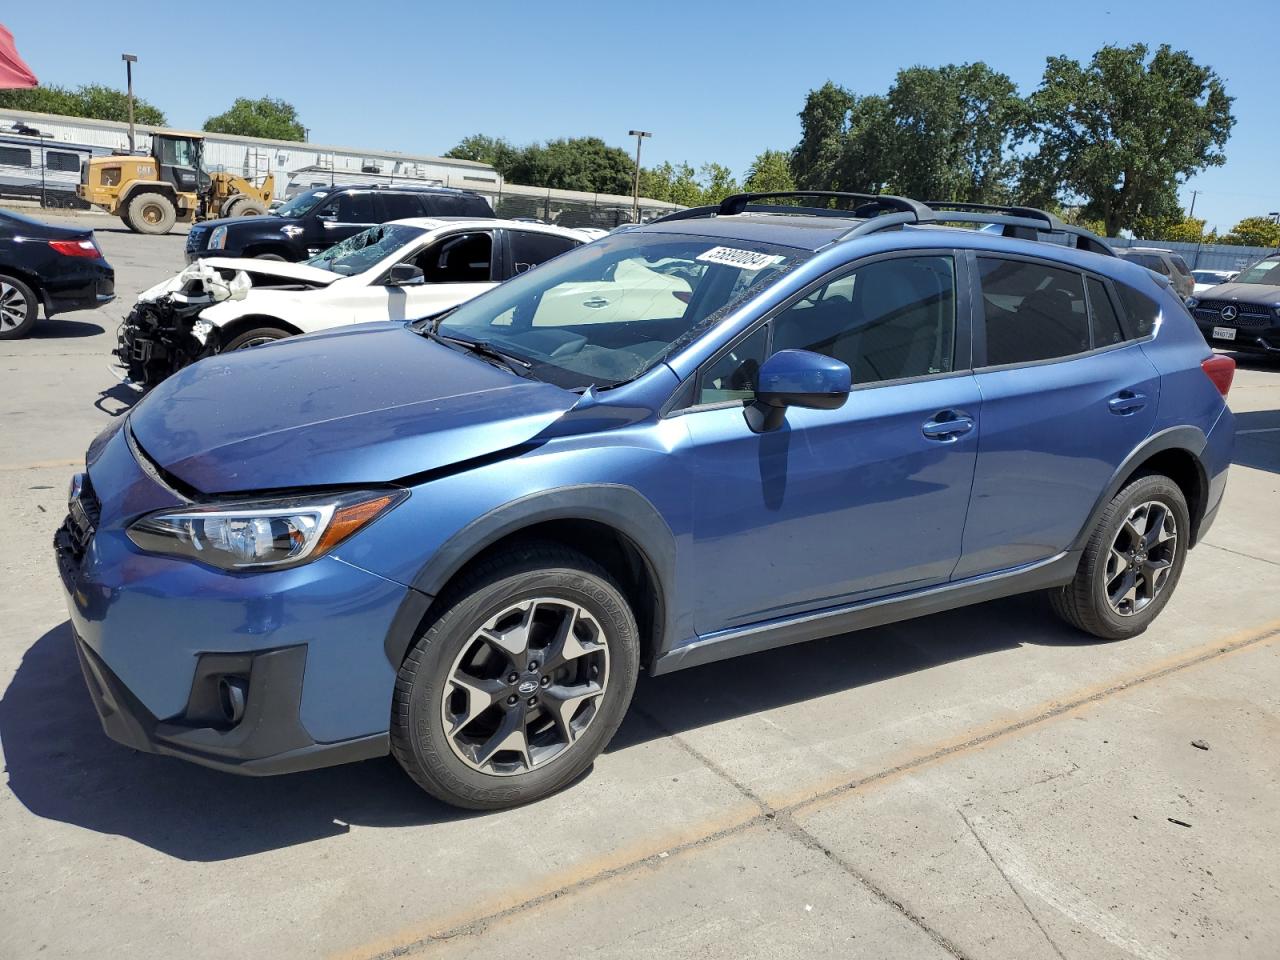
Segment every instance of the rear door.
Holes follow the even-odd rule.
[[[379,210],[379,222],[387,222],[405,219],[420,218],[424,215],[424,207],[418,194],[409,191],[399,192],[385,191],[375,195]]]
[[[954,576],[959,579],[1045,560],[1065,550],[1083,528],[1097,499],[1123,461],[1151,431],[1158,406],[1159,377],[1137,341],[1127,339],[1120,322],[1115,292],[1109,281],[1061,264],[1025,257],[981,255],[973,259],[980,294],[975,313],[975,377],[982,396],[982,420],[972,499],[965,528],[963,554]]]
[[[309,251],[320,251],[365,230],[379,222],[380,212],[373,192],[365,190],[339,192],[326,200],[304,220],[304,241]]]
[[[506,279],[527,271],[580,245],[580,241],[556,234],[538,231],[515,229],[509,229],[503,232],[507,238],[506,246],[508,254],[502,279]]]

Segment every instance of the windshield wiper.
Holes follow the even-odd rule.
[[[501,351],[487,341],[453,337],[439,334],[434,327],[425,325],[421,327],[414,327],[415,331],[428,338],[451,348],[461,348],[475,355],[502,366],[521,377],[532,378],[531,363]]]

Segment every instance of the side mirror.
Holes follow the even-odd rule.
[[[423,270],[415,265],[407,263],[397,263],[389,269],[385,286],[403,286],[423,284],[425,282]]]
[[[783,424],[786,408],[791,406],[813,409],[839,409],[847,401],[851,386],[850,368],[843,362],[812,351],[789,349],[776,352],[760,367],[755,400],[744,409],[748,424],[756,433],[777,430]]]

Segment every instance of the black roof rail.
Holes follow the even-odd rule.
[[[1115,252],[1106,241],[1089,231],[1066,223],[1052,213],[1041,209],[1024,206],[941,201],[930,201],[929,205],[940,211],[938,222],[995,223],[1005,225],[1002,235],[1037,240],[1036,235],[1027,236],[1017,230],[1060,233],[1073,237],[1075,248],[1115,257]]]
[[[721,201],[717,211],[718,215],[734,215],[743,213],[763,199],[802,198],[849,199],[862,201],[858,207],[847,212],[857,216],[871,216],[884,212],[900,212],[913,213],[918,221],[931,219],[932,214],[927,205],[915,200],[894,195],[815,190],[811,191],[782,191],[733,194]],[[802,207],[781,207],[787,211],[810,210]]]

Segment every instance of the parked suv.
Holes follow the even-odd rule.
[[[1174,290],[1181,298],[1191,296],[1194,291],[1195,281],[1188,266],[1180,255],[1166,249],[1143,247],[1120,248],[1115,251],[1121,258],[1137,263],[1170,280]]]
[[[207,257],[243,257],[300,262],[376,224],[408,218],[429,217],[493,217],[493,212],[487,200],[473,192],[441,187],[407,187],[367,185],[318,188],[297,195],[274,210],[273,215],[240,217],[208,221],[191,226],[186,245],[186,262]]]
[[[623,718],[641,668],[655,674],[1027,591],[1045,591],[1059,615],[1088,634],[1113,641],[1142,633],[1171,598],[1188,553],[1219,511],[1234,432],[1225,401],[1235,362],[1210,352],[1169,283],[1114,256],[1101,240],[1029,208],[944,208],[893,196],[783,194],[857,203],[854,211],[766,205],[775,195],[741,195],[586,244],[436,317],[297,337],[200,361],[169,378],[91,445],[55,545],[79,655],[105,730],[122,744],[246,774],[289,771],[392,753],[422,788],[450,803],[481,810],[533,800],[572,782],[607,744]],[[597,323],[580,309],[604,311],[619,284],[641,289],[625,310]],[[999,222],[1008,236],[942,225]],[[684,278],[687,290],[649,282],[649,272]]]
[[[1239,273],[1234,280],[1211,288],[1200,295],[1189,298],[1186,303],[1205,337],[1212,345],[1226,349],[1267,354],[1280,354],[1280,252],[1263,257]]]

